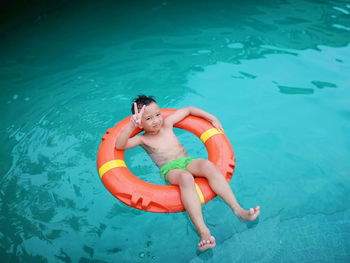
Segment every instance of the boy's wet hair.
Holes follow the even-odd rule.
[[[138,104],[137,105],[138,110],[141,110],[144,105],[148,106],[149,105],[153,102],[156,103],[156,102],[153,96],[139,95],[138,96],[138,97],[134,99],[132,104],[131,107],[131,111],[133,115],[135,113],[134,108],[134,103]]]

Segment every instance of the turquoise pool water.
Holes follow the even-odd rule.
[[[348,1],[267,1],[147,1],[115,3],[111,1],[53,1],[50,5],[37,1],[35,6],[20,6],[1,18],[0,85],[1,136],[0,239],[0,262],[291,262],[350,262],[350,254],[350,5]],[[177,108],[193,105],[212,113],[220,119],[235,150],[237,165],[231,185],[243,207],[261,205],[262,213],[257,224],[244,224],[232,215],[226,205],[218,198],[203,206],[205,218],[218,243],[215,249],[200,254],[196,249],[197,236],[185,213],[155,214],[132,209],[119,202],[104,188],[96,170],[96,153],[103,133],[130,113],[130,99],[141,93],[155,95],[161,107]],[[144,180],[161,184],[157,170],[142,149],[132,149],[126,153],[127,166]],[[183,131],[176,131],[193,156],[206,157],[206,150],[193,135]]]

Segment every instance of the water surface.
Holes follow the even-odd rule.
[[[348,262],[350,258],[350,138],[350,78],[350,4],[346,1],[219,1],[142,1],[134,2],[56,1],[49,4],[38,2],[33,8],[23,3],[2,18],[0,64],[1,157],[0,220],[0,256],[4,262],[269,262]],[[218,198],[203,206],[206,221],[218,243],[215,249],[200,254],[196,248],[198,238],[186,214],[157,214],[140,211],[123,205],[105,189],[98,176],[95,160],[101,137],[105,131],[130,114],[130,99],[141,93],[156,96],[159,106],[167,108],[197,106],[217,116],[221,121],[236,153],[237,165],[231,185],[242,205],[247,208],[258,204],[263,208],[258,224],[244,224],[234,217],[225,204]],[[141,149],[133,149],[126,152],[126,161],[129,169],[145,180],[162,185],[156,167]],[[206,158],[205,149],[193,135],[183,131],[176,131],[191,155]]]

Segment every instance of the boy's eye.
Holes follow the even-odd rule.
[[[149,117],[147,118],[146,119],[146,120],[150,120],[150,117]]]
[[[159,113],[155,116],[160,116],[160,113]]]

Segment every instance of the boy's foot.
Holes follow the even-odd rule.
[[[198,246],[199,250],[203,251],[216,246],[216,242],[214,237],[209,234],[207,235],[201,235],[201,240],[198,244]]]
[[[245,210],[241,209],[238,211],[234,211],[237,216],[242,219],[248,221],[252,221],[256,219],[259,216],[260,212],[260,208],[261,207],[257,206],[254,208],[250,208],[249,210]]]

